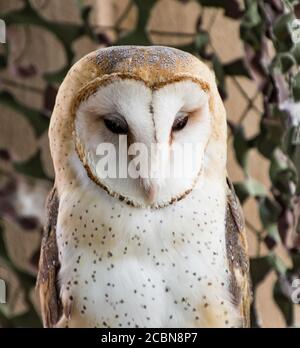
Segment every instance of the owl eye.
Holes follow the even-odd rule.
[[[128,132],[128,125],[125,119],[122,119],[118,117],[107,117],[104,119],[104,123],[108,130],[115,134],[127,134]]]
[[[188,116],[185,114],[181,115],[179,115],[175,120],[172,127],[172,131],[174,131],[174,132],[182,130],[187,124],[188,122]]]

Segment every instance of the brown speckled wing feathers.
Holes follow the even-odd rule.
[[[41,253],[39,265],[39,270],[37,284],[39,290],[41,307],[44,327],[53,327],[58,321],[62,312],[62,307],[59,295],[57,276],[59,268],[58,251],[56,239],[56,228],[58,209],[59,202],[56,190],[54,186],[48,197],[47,204],[47,220],[45,225],[43,238],[42,240]]]
[[[245,226],[243,214],[239,201],[235,193],[232,183],[227,178],[227,199],[226,222],[226,244],[229,269],[231,273],[230,288],[235,305],[240,309],[242,320],[242,327],[249,327],[250,323],[249,315],[250,315],[251,292],[250,288],[248,252]]]

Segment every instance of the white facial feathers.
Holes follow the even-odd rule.
[[[90,171],[108,190],[142,204],[159,204],[179,197],[192,188],[199,173],[205,149],[211,130],[211,117],[209,109],[209,96],[198,84],[190,80],[185,80],[167,84],[159,88],[151,89],[143,81],[120,78],[98,88],[96,92],[80,104],[76,113],[75,128],[77,140],[83,146]],[[97,155],[96,157],[97,146],[102,143],[110,143],[114,145],[118,157],[120,141],[119,133],[126,129],[124,124],[128,126],[128,145],[139,144],[144,144],[151,156],[147,157],[142,154],[139,159],[150,167],[150,163],[157,162],[155,178],[109,178],[105,179],[97,177],[96,169]],[[185,168],[184,158],[178,159],[176,155],[178,151],[174,145],[186,145],[191,147],[182,157],[195,158],[198,163],[193,173],[187,177],[175,177],[174,171],[177,173]],[[162,157],[151,151],[153,145],[165,146],[167,150]],[[176,129],[172,128],[177,117],[186,118]],[[114,124],[107,124],[107,119]],[[132,152],[127,155],[130,160]]]

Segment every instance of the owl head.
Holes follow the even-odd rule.
[[[182,199],[195,189],[201,189],[201,178],[205,175],[224,177],[226,164],[226,117],[224,108],[218,93],[214,77],[206,65],[190,54],[172,48],[156,46],[145,47],[131,46],[121,46],[102,49],[91,53],[74,65],[60,87],[51,121],[49,136],[58,189],[71,185],[79,185],[92,181],[95,185],[94,189],[103,192],[137,207],[163,207]]]

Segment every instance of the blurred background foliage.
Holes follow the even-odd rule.
[[[128,1],[124,10],[112,26],[96,26],[90,19],[92,7],[83,1],[74,0],[81,16],[76,22],[49,20],[40,14],[41,6],[51,6],[51,1],[36,1],[22,0],[18,9],[7,11],[0,16],[7,24],[7,43],[2,46],[0,57],[0,73],[9,71],[12,77],[17,76],[17,80],[7,78],[8,74],[0,74],[0,107],[10,108],[23,116],[32,126],[36,138],[41,139],[46,134],[58,87],[75,60],[74,41],[86,36],[98,47],[124,44],[151,45],[153,36],[188,38],[190,43],[175,46],[199,57],[210,65],[215,73],[220,93],[224,101],[228,96],[228,78],[231,77],[248,103],[238,122],[228,121],[229,136],[233,141],[235,159],[242,170],[244,179],[234,183],[238,195],[243,205],[251,198],[255,199],[262,228],[257,229],[248,217],[246,222],[249,233],[253,233],[257,241],[257,254],[251,258],[251,274],[254,296],[252,308],[252,327],[261,326],[260,316],[256,304],[256,289],[271,271],[275,271],[276,277],[273,287],[273,298],[283,316],[287,326],[295,325],[295,307],[292,301],[293,281],[300,277],[300,83],[300,38],[297,44],[297,26],[294,19],[300,16],[300,1],[288,0],[223,0],[176,0],[186,7],[190,1],[200,3],[202,10],[197,19],[194,33],[172,32],[150,29],[148,23],[151,12],[159,0],[140,0]],[[35,275],[39,253],[39,242],[33,254],[28,255],[32,268],[26,270],[14,262],[4,232],[6,219],[13,221],[26,233],[34,229],[43,230],[43,202],[35,202],[37,207],[34,212],[19,208],[20,194],[30,200],[37,181],[43,180],[45,192],[50,188],[53,179],[43,165],[41,149],[37,149],[27,161],[16,161],[11,155],[9,148],[0,148],[0,261],[4,268],[13,273],[22,290],[23,310],[15,315],[8,305],[0,305],[0,327],[17,327],[42,326],[32,293],[35,285]],[[60,43],[65,55],[65,65],[54,72],[40,73],[35,64],[19,65],[16,59],[13,67],[8,64],[14,37],[9,28],[16,26],[29,27],[36,26],[50,32]],[[213,21],[204,27],[203,15],[206,8],[217,8],[222,10],[224,15],[239,23],[244,53],[240,58],[224,63],[215,49],[211,40],[211,31],[214,25]],[[270,186],[265,185],[252,177],[249,168],[249,154],[255,148],[268,162]],[[41,108],[30,107],[16,96],[13,90],[28,89],[42,96],[43,104]],[[243,120],[253,108],[259,117],[259,129],[252,137],[246,136]],[[236,78],[241,76],[255,82],[256,90],[253,96],[249,97]],[[129,30],[123,26],[133,7],[137,13],[135,28]],[[46,86],[42,89],[22,83],[39,74]],[[275,250],[280,242],[289,258],[288,264]],[[258,109],[254,101],[257,95],[262,95],[263,107]],[[267,249],[267,253],[260,255],[261,246]],[[9,298],[12,302],[10,291],[8,287]]]

